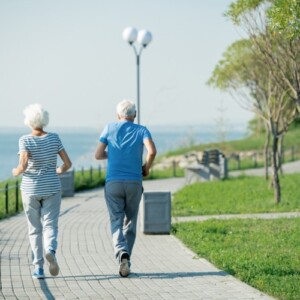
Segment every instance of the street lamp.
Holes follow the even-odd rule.
[[[146,48],[151,41],[152,39],[152,33],[146,30],[142,30],[136,31],[138,30],[132,27],[128,27],[123,30],[123,38],[127,43],[128,41],[129,45],[133,47],[134,52],[136,56],[137,74],[137,123],[140,124],[140,57],[143,49]]]

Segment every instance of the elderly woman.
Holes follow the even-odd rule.
[[[12,170],[13,175],[17,176],[23,173],[21,186],[22,200],[28,224],[29,238],[30,243],[33,254],[33,261],[34,269],[33,278],[41,279],[45,277],[43,267],[44,261],[43,254],[45,249],[45,256],[49,264],[49,270],[51,275],[56,276],[59,272],[59,267],[55,255],[57,247],[58,223],[61,201],[61,183],[58,175],[68,170],[72,165],[67,153],[64,148],[60,139],[57,134],[44,131],[44,127],[48,124],[49,118],[49,114],[38,104],[31,104],[24,111],[25,118],[24,123],[31,128],[31,133],[23,136],[19,139],[19,165]],[[57,168],[57,154],[61,157],[63,164]]]

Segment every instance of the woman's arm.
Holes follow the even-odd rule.
[[[13,176],[17,176],[21,174],[27,169],[29,157],[29,153],[24,151],[23,153],[23,150],[20,154],[19,159],[19,165],[15,168],[12,169],[12,172]]]
[[[57,174],[61,174],[65,172],[69,169],[71,168],[72,164],[72,163],[66,151],[64,149],[60,151],[58,152],[60,153],[58,153],[61,158],[63,162],[63,164],[59,167],[56,169]]]

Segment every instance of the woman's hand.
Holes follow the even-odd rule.
[[[69,169],[71,168],[72,164],[72,163],[66,151],[64,149],[62,150],[58,153],[63,162],[62,166],[61,166],[56,169],[56,173],[59,174],[61,174],[65,172]]]
[[[12,169],[12,174],[13,176],[17,176],[21,174],[27,169],[29,157],[29,153],[27,152],[21,152],[20,154],[19,161],[19,165],[15,168]]]
[[[12,175],[14,176],[18,176],[20,174],[18,170],[18,168],[13,168],[12,171]]]

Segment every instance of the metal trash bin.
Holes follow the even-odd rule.
[[[144,192],[142,198],[140,211],[141,213],[141,231],[146,234],[169,234],[171,229],[171,192]]]
[[[60,174],[59,176],[61,183],[61,187],[62,197],[73,197],[74,195],[75,189],[74,174],[74,170]]]

